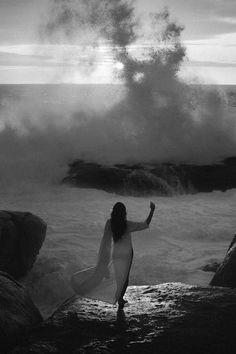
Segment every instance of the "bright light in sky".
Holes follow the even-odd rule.
[[[0,83],[58,83],[62,82],[83,83],[100,83],[115,82],[114,70],[121,71],[124,67],[123,63],[115,61],[109,48],[105,46],[99,46],[95,48],[91,46],[65,45],[41,45],[37,33],[40,22],[40,17],[48,4],[49,0],[0,0]],[[183,33],[184,46],[186,46],[188,59],[181,69],[180,76],[188,79],[194,76],[200,76],[205,83],[236,84],[236,7],[235,0],[178,0],[158,0],[136,0],[137,14],[143,14],[142,18],[148,19],[148,12],[161,11],[165,5],[169,7],[171,15],[186,27]],[[137,48],[133,46],[131,50],[135,53]],[[140,42],[140,47],[145,44]]]
[[[116,62],[115,65],[114,65],[117,70],[123,70],[124,68],[124,64],[121,62]]]

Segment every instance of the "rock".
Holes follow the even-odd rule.
[[[236,235],[235,235],[228,249],[225,257],[221,265],[219,266],[210,283],[211,286],[215,286],[230,287],[235,288],[236,286]]]
[[[220,265],[220,264],[217,260],[213,260],[208,263],[209,264],[204,265],[201,269],[206,272],[216,272]]]
[[[116,312],[116,307],[102,302],[73,297],[67,301],[47,320],[21,345],[14,349],[12,354],[41,353],[79,353],[84,354],[99,353],[103,354],[114,353],[151,354],[155,353],[166,354],[223,354],[233,354],[236,350],[235,332],[236,312],[236,290],[227,288],[198,287],[177,283],[168,283],[155,286],[132,286],[128,288],[126,296],[129,302],[128,306],[122,311]]]
[[[154,194],[165,195],[173,195],[175,192],[166,181],[161,178],[156,176],[152,173],[147,171],[135,170],[129,173],[128,173],[123,182],[124,183],[123,188],[124,194],[133,195],[150,195]]]
[[[125,165],[103,166],[96,163],[84,162],[86,161],[78,160],[70,164],[68,176],[63,179],[63,183],[68,183],[80,187],[101,189],[108,192],[114,192],[123,195],[130,195],[141,196],[157,194],[158,195],[173,195],[176,189],[176,185],[180,185],[180,183],[175,175],[174,169],[169,168],[168,175],[166,174],[163,178],[164,170],[162,174],[156,173],[157,169],[148,165],[147,166],[141,165]],[[169,179],[174,186],[173,188],[169,185]]]
[[[146,195],[171,195],[179,193],[211,192],[215,190],[225,191],[228,189],[236,188],[236,158],[232,157],[211,165],[176,164],[170,163],[142,164],[131,165],[119,164],[112,166],[106,166],[81,160],[77,160],[70,164],[68,174],[63,180],[64,183],[68,183],[80,187],[101,189],[110,192],[114,192],[120,194],[141,196]]]
[[[30,298],[23,286],[18,283],[6,273],[0,271],[0,350],[2,354],[8,350],[14,347],[21,339],[24,336],[35,326],[39,324],[43,320],[38,310],[33,303]]]
[[[236,157],[231,157],[217,163],[209,165],[181,165],[179,166],[182,170],[183,181],[182,182],[184,186],[189,184],[198,192],[211,192],[215,190],[225,191],[229,189],[236,188]]]
[[[12,275],[13,277],[18,278],[25,275],[32,267],[34,263],[45,238],[46,232],[46,224],[42,219],[28,212],[0,211],[0,270],[4,271]]]

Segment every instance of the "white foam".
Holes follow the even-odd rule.
[[[102,236],[105,221],[109,216],[111,208],[118,199],[126,203],[129,219],[134,220],[143,220],[147,216],[149,204],[148,198],[120,197],[100,191],[62,187],[44,189],[41,185],[41,190],[25,198],[25,194],[2,195],[0,202],[0,209],[29,210],[42,217],[48,224],[47,237],[33,270],[24,281],[36,303],[46,316],[61,302],[73,294],[69,281],[70,277],[75,271],[95,265],[100,240]],[[156,204],[156,212],[150,229],[133,234],[134,260],[130,278],[130,284],[155,284],[170,281],[180,281],[193,284],[207,284],[213,274],[203,272],[201,268],[213,259],[221,261],[234,234],[236,227],[235,215],[236,191],[232,190],[225,193],[218,192],[185,196],[151,198]]]

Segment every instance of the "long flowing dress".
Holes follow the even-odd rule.
[[[141,231],[148,228],[150,226],[145,222],[139,222],[127,221],[127,225],[126,232],[118,242],[112,242],[113,238],[111,228],[111,223],[109,219],[105,224],[104,233],[100,245],[97,263],[95,267],[89,268],[78,272],[72,275],[71,282],[72,287],[77,294],[83,297],[100,300],[113,304],[114,304],[123,296],[128,284],[130,268],[131,268],[133,256],[133,250],[131,236],[131,232]]]

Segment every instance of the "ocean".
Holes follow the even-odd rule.
[[[26,285],[34,301],[44,315],[48,315],[64,300],[73,294],[70,284],[70,276],[76,271],[92,266],[96,263],[97,254],[105,223],[115,202],[120,201],[126,203],[129,220],[144,221],[148,213],[150,200],[156,203],[156,211],[150,229],[132,235],[134,250],[134,261],[130,277],[130,284],[155,284],[172,281],[178,281],[193,284],[207,285],[214,273],[201,270],[206,264],[223,259],[227,248],[236,230],[236,190],[229,190],[225,192],[200,193],[192,195],[176,195],[172,197],[136,197],[122,196],[93,189],[83,189],[62,185],[61,181],[66,173],[69,163],[78,157],[101,162],[104,156],[105,163],[142,160],[148,161],[148,155],[153,162],[155,151],[159,159],[181,157],[182,161],[189,160],[193,155],[193,161],[198,160],[196,151],[193,147],[197,138],[201,136],[201,146],[210,140],[212,144],[198,148],[200,156],[205,151],[210,151],[207,161],[216,156],[221,146],[225,146],[224,154],[235,153],[233,142],[227,140],[230,129],[226,123],[219,125],[219,117],[214,125],[218,127],[212,135],[208,125],[200,129],[201,121],[187,127],[192,140],[189,150],[196,152],[190,155],[186,145],[188,139],[184,139],[184,148],[175,147],[179,151],[176,155],[171,144],[166,152],[166,142],[154,142],[155,149],[152,150],[153,133],[146,126],[141,130],[144,121],[134,121],[136,111],[128,109],[129,115],[124,119],[120,104],[128,106],[124,88],[120,86],[90,86],[42,85],[1,85],[0,90],[0,197],[0,209],[7,210],[29,211],[43,218],[48,226],[46,240],[41,250],[33,269],[22,282]],[[165,133],[170,130],[169,125],[162,133],[175,143],[186,129],[175,132],[175,123],[170,134]],[[122,116],[121,123],[127,122],[123,132],[119,127],[118,116]],[[156,123],[147,118],[152,130]],[[215,138],[216,153],[212,150]],[[158,127],[165,128],[163,121]],[[136,140],[138,136],[140,145],[140,150]],[[155,150],[159,146],[161,155]],[[208,140],[205,135],[208,128]]]
[[[224,257],[227,248],[236,230],[235,212],[236,208],[236,190],[230,190],[226,192],[201,193],[193,195],[186,195],[171,197],[149,197],[145,198],[123,197],[96,190],[75,188],[63,186],[44,187],[28,191],[9,193],[1,192],[0,209],[30,211],[41,217],[46,221],[48,226],[46,240],[41,250],[33,269],[23,282],[27,287],[33,299],[45,316],[50,314],[62,301],[73,294],[70,284],[70,276],[77,271],[95,265],[99,246],[105,223],[115,202],[122,201],[127,207],[129,220],[144,221],[149,211],[149,199],[153,200],[156,204],[156,210],[150,229],[132,234],[134,253],[134,261],[130,276],[130,284],[156,284],[173,281],[191,284],[207,285],[214,274],[201,270],[205,265],[215,261],[221,262]]]

